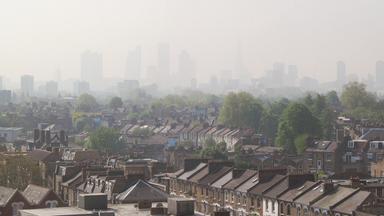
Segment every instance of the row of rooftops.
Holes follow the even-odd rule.
[[[45,199],[50,193],[54,194],[55,193],[51,189],[31,184],[30,184],[21,192],[19,192],[19,190],[2,186],[0,186],[0,207],[5,207],[12,198],[17,194],[19,194],[23,199],[24,197],[24,201],[27,201],[30,206],[38,206],[42,204],[45,205],[44,203]],[[62,203],[61,199],[56,195],[55,194],[55,199],[60,202]]]
[[[209,172],[210,168],[215,162],[202,162],[190,170],[180,170],[172,174],[171,177],[179,181],[194,183],[204,186],[226,191],[232,191],[239,193],[258,196],[267,199],[273,199],[281,201],[290,202],[325,210],[330,210],[347,214],[352,214],[353,211],[370,197],[373,195],[369,192],[358,189],[337,185],[331,182],[314,181],[314,176],[311,174],[292,174],[286,175],[286,170],[261,170],[257,171],[253,170],[238,170],[228,166],[221,166],[221,168],[217,168],[213,172]]]

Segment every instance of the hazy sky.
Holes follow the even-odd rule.
[[[138,45],[142,45],[144,69],[149,65],[156,64],[156,47],[159,42],[169,42],[171,46],[173,69],[176,69],[177,54],[183,49],[187,49],[197,62],[199,76],[203,77],[208,74],[214,74],[223,69],[233,68],[238,41],[242,42],[245,67],[256,77],[263,75],[273,62],[278,61],[298,65],[299,74],[311,76],[324,80],[335,80],[336,61],[343,60],[347,63],[347,71],[362,76],[374,72],[374,65],[377,60],[384,59],[384,0],[191,0],[0,0],[0,75],[15,78],[22,74],[33,74],[39,79],[53,79],[57,67],[61,69],[63,78],[80,78],[80,53],[87,49],[102,52],[104,59],[104,75],[108,77],[123,77],[125,61],[128,51]]]

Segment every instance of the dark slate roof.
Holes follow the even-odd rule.
[[[227,189],[233,190],[235,189],[246,181],[250,178],[256,175],[257,173],[257,171],[247,169],[239,178],[235,178],[231,180],[231,181],[224,185],[224,188]]]
[[[209,166],[206,166],[206,167],[202,169],[198,172],[193,175],[189,180],[191,182],[198,183],[200,180],[201,179],[208,175],[209,173]]]
[[[253,187],[259,183],[258,175],[255,175],[255,176],[249,179],[237,188],[236,191],[244,193],[247,193],[249,189],[253,188]]]
[[[317,207],[323,209],[328,209],[341,201],[345,198],[351,195],[360,189],[356,189],[338,186],[332,193],[328,194],[324,197],[319,200],[313,204],[312,205],[313,207]]]
[[[275,175],[271,180],[263,182],[261,182],[251,189],[250,190],[249,192],[253,194],[261,195],[270,188],[276,184],[281,181],[286,177],[282,175]]]
[[[195,167],[195,169],[185,172],[177,178],[183,180],[187,180],[196,173],[200,171],[202,169],[206,167],[208,165],[205,163],[200,163],[199,165]]]
[[[341,203],[334,208],[333,207],[333,211],[336,211],[341,213],[344,214],[352,215],[353,211],[354,211],[366,201],[371,194],[371,192],[365,191],[359,191],[353,195],[346,200]]]
[[[229,172],[217,180],[212,183],[211,182],[211,187],[220,188],[221,188],[230,181],[232,180],[233,172],[233,170]]]
[[[164,202],[166,202],[168,198],[168,194],[163,191],[160,190],[146,182],[141,180],[137,180],[139,181],[134,185],[118,195],[117,195],[116,199],[124,203],[136,203],[140,201]]]
[[[0,186],[0,207],[4,207],[14,195],[17,191],[16,189]]]
[[[35,185],[29,184],[23,192],[23,194],[29,201],[32,205],[39,205],[49,193],[51,190],[52,189],[42,187]]]
[[[221,169],[214,173],[212,173],[208,175],[201,179],[200,179],[199,183],[203,185],[209,185],[223,176],[232,170],[232,169],[233,168],[224,166]]]
[[[289,202],[293,202],[294,199],[298,197],[306,191],[310,189],[315,187],[316,185],[320,183],[321,182],[315,182],[307,181],[302,185],[297,187],[290,190],[289,190],[283,194],[279,197],[279,200],[281,200]]]
[[[295,200],[295,202],[306,205],[308,205],[312,202],[319,197],[323,195],[323,187],[324,183],[322,183],[305,192],[299,197]]]
[[[281,181],[269,189],[264,195],[265,196],[271,198],[275,198],[275,199],[282,193],[289,189],[289,178],[287,177],[282,181]]]

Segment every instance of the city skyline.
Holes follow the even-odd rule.
[[[303,0],[289,1],[217,1],[186,1],[182,3],[174,0],[164,1],[152,1],[148,0],[137,2],[115,1],[114,2],[85,0],[80,3],[72,1],[58,1],[54,3],[41,0],[19,4],[11,2],[1,3],[0,14],[10,19],[1,19],[2,32],[0,57],[4,63],[0,67],[0,76],[15,79],[23,74],[33,74],[37,80],[53,80],[58,67],[62,72],[62,79],[80,78],[79,55],[85,50],[89,49],[103,54],[105,77],[123,78],[126,65],[127,52],[138,45],[142,46],[142,68],[143,74],[151,65],[157,65],[157,42],[169,42],[171,49],[171,71],[177,70],[177,55],[182,50],[187,50],[198,64],[197,79],[207,81],[211,75],[217,75],[223,70],[233,70],[236,60],[237,45],[242,44],[244,66],[253,77],[261,77],[273,62],[282,62],[298,66],[300,76],[313,77],[322,81],[335,80],[334,63],[341,60],[348,64],[348,72],[363,77],[368,73],[375,74],[375,62],[384,59],[384,49],[380,41],[384,33],[384,27],[378,22],[382,17],[381,12],[384,7],[384,3],[380,1],[337,1],[308,2]],[[84,16],[82,8],[92,4],[92,9]]]

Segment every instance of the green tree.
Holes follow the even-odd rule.
[[[114,110],[118,110],[117,109],[122,107],[123,106],[123,102],[121,98],[119,97],[115,97],[111,98],[111,99],[109,103],[110,108]]]
[[[257,130],[259,129],[262,116],[264,110],[262,106],[251,94],[244,92],[238,93],[229,93],[224,99],[224,103],[220,111],[219,116],[219,121],[224,124],[231,127],[246,127],[253,128]]]
[[[356,82],[352,82],[352,83],[347,84],[344,88],[341,95],[341,100],[342,104],[347,110],[351,111],[357,108],[363,107],[364,108],[370,108],[376,104],[376,97],[377,96],[372,93],[367,91],[366,88],[365,84],[360,83]]]
[[[298,103],[294,103],[287,107],[284,111],[281,119],[279,123],[278,131],[276,141],[277,144],[283,147],[287,152],[292,153],[298,153],[295,144],[295,139],[300,136],[304,134],[311,136],[321,136],[322,132],[321,130],[321,126],[319,121],[311,112],[305,105]]]
[[[90,135],[88,142],[86,144],[87,147],[93,149],[99,150],[108,153],[113,153],[121,151],[123,147],[123,144],[120,138],[118,131],[112,128],[101,127],[97,129]]]
[[[208,138],[210,139],[207,139],[203,148],[202,150],[201,148],[200,154],[201,158],[209,158],[216,159],[227,160],[228,159],[226,153],[226,145],[225,143],[221,143],[217,144],[212,138]]]
[[[97,101],[96,100],[92,95],[88,94],[81,94],[77,100],[76,109],[77,111],[86,112],[90,112],[95,110],[98,105]]]

